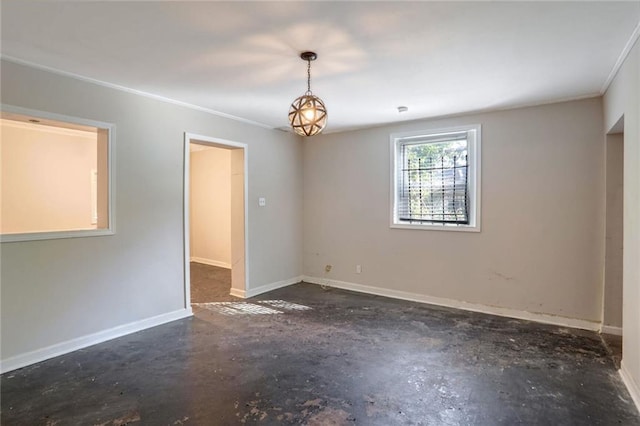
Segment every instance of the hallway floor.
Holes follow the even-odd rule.
[[[224,268],[209,265],[195,262],[190,262],[191,304],[198,303],[214,302],[242,300],[230,295],[231,285],[231,270]]]
[[[247,300],[203,303],[195,307],[195,317],[176,321],[1,375],[1,425],[235,425],[239,424],[378,425],[639,425],[640,417],[598,334],[333,289],[302,283]]]

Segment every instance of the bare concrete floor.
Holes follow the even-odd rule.
[[[297,284],[250,300],[197,305],[195,318],[178,321],[120,338],[3,375],[1,379],[1,425],[171,425],[178,424],[211,425],[259,424],[360,425],[639,425],[640,418],[598,334],[330,289],[326,291],[312,284]]]
[[[617,369],[620,369],[622,356],[622,336],[620,336],[609,334],[601,334],[602,339],[609,353],[612,358]]]
[[[194,262],[190,262],[191,303],[201,303],[221,301],[232,301],[240,299],[230,295],[231,285],[231,270],[224,268]]]

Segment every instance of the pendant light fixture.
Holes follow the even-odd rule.
[[[327,119],[327,110],[322,100],[316,96],[312,94],[310,87],[311,75],[311,61],[317,60],[317,54],[313,52],[308,51],[301,53],[300,58],[308,62],[307,71],[307,90],[305,94],[295,99],[291,105],[289,112],[289,120],[294,132],[302,136],[312,136],[321,133],[326,125]]]

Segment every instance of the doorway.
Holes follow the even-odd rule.
[[[623,275],[623,198],[624,176],[624,143],[623,122],[622,118],[606,136],[606,204],[605,227],[605,265],[603,297],[602,332],[603,338],[613,357],[618,368],[621,359],[622,345]]]
[[[247,237],[247,148],[245,144],[192,134],[185,134],[184,153],[184,197],[183,201],[184,227],[184,275],[185,287],[184,300],[186,309],[190,309],[192,304],[233,300],[237,297],[244,298],[246,293],[247,269],[246,243]]]

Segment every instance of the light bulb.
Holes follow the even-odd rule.
[[[303,108],[302,114],[306,120],[311,121],[315,120],[316,113],[316,109],[312,107],[312,106],[308,104],[308,105],[304,110]]]

